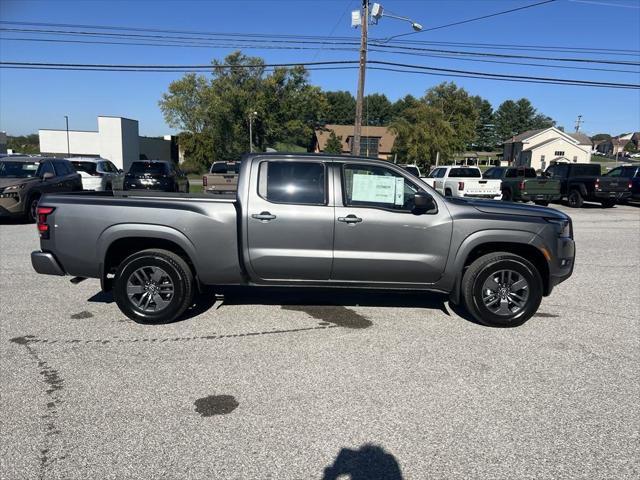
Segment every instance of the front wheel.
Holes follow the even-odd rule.
[[[580,208],[583,204],[584,200],[579,190],[574,189],[569,192],[568,199],[568,203],[569,207],[576,208]]]
[[[37,220],[37,209],[40,198],[37,194],[28,199],[26,206],[25,214],[24,215],[27,222],[31,223],[35,223]]]
[[[139,323],[165,323],[175,320],[191,305],[194,293],[194,278],[190,268],[184,260],[173,252],[157,249],[150,249],[138,252],[125,259],[118,268],[114,280],[114,297],[119,308],[126,316]]]
[[[515,327],[524,324],[537,310],[542,299],[543,287],[541,276],[535,266],[523,257],[506,252],[497,252],[485,255],[474,261],[468,268],[464,275],[461,288],[465,306],[471,315],[479,322],[485,325],[495,327]]]

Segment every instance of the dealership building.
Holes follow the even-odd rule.
[[[114,163],[117,167],[126,171],[134,160],[170,160],[177,163],[179,159],[177,137],[169,135],[162,137],[145,137],[139,135],[138,121],[121,117],[99,116],[97,120],[98,126],[98,131],[61,130],[39,129],[40,152],[44,155],[58,156],[62,157],[77,156],[101,157],[109,160]]]

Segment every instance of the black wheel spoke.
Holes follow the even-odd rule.
[[[174,296],[174,285],[170,277],[166,271],[159,267],[153,266],[145,266],[136,270],[130,275],[126,285],[126,292],[129,299],[136,308],[146,313],[160,311],[169,306]]]

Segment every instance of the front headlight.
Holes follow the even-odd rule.
[[[20,190],[24,188],[26,184],[19,184],[10,186],[4,188],[3,193],[7,193],[16,191]]]
[[[570,238],[572,235],[572,227],[570,219],[545,218],[546,221],[555,225],[557,230],[558,236],[561,238]]]

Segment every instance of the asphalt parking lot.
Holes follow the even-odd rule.
[[[230,291],[222,305],[208,301],[182,321],[160,326],[137,325],[124,317],[94,279],[73,286],[67,278],[39,276],[30,267],[29,253],[39,247],[34,225],[0,224],[0,451],[2,479],[113,479],[156,478],[259,479],[383,478],[387,479],[476,478],[639,478],[640,382],[640,207],[620,206],[605,211],[597,206],[575,210],[559,207],[573,217],[577,251],[575,275],[544,299],[538,314],[520,329],[493,329],[479,326],[450,311],[441,297],[424,294],[255,290]]]

